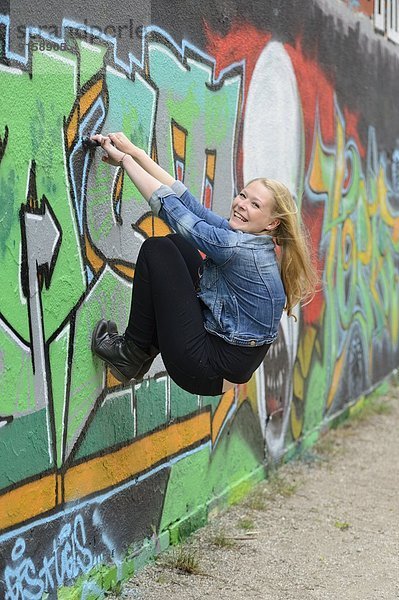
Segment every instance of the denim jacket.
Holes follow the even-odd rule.
[[[225,218],[220,217],[199,203],[181,182],[177,181],[170,187],[163,185],[153,194],[149,201],[152,211],[159,216],[172,228],[207,256],[203,263],[198,296],[204,307],[204,326],[206,330],[221,337],[232,345],[258,346],[273,342],[277,338],[278,327],[286,300],[272,237],[268,235],[255,235],[232,229]]]

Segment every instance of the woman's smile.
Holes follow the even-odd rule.
[[[246,222],[249,221],[240,214],[236,211],[233,211],[233,217],[237,219],[238,219],[243,222]]]

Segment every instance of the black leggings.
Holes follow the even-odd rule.
[[[143,349],[148,350],[151,345],[159,348],[165,365],[169,375],[180,387],[191,393],[214,396],[222,393],[223,379],[239,383],[245,383],[262,361],[268,349],[268,344],[258,347],[237,346],[228,343],[218,336],[208,333],[204,327],[201,303],[195,294],[199,278],[198,271],[202,261],[200,254],[183,238],[176,233],[163,237],[149,238],[142,244],[136,264],[130,315],[125,336]]]

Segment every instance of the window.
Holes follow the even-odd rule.
[[[399,44],[399,0],[374,0],[374,23],[375,29],[387,35],[388,39],[398,44]]]
[[[385,0],[374,0],[374,25],[376,29],[380,31],[385,32]]]
[[[398,0],[387,0],[387,34],[389,39],[396,43],[399,43],[399,19]]]

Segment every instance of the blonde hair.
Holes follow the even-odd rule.
[[[292,312],[293,308],[299,303],[306,304],[310,302],[315,294],[318,281],[318,277],[311,258],[311,246],[309,236],[300,220],[299,212],[292,195],[287,187],[279,181],[266,178],[258,178],[251,181],[259,181],[272,192],[275,203],[272,212],[272,219],[279,219],[279,224],[271,233],[275,239],[277,245],[281,247],[280,258],[281,275],[286,295],[286,304],[285,309],[288,315],[295,317]]]

